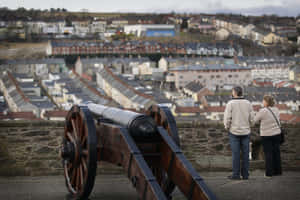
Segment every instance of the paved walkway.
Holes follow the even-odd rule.
[[[251,173],[251,179],[247,181],[230,181],[225,178],[229,173],[212,173],[200,173],[201,175],[209,186],[215,193],[220,200],[300,200],[300,172],[286,172],[282,177],[274,177],[270,179],[262,177],[264,172],[259,171]],[[61,176],[52,176],[48,177],[16,177],[10,178],[4,177],[0,177],[0,200],[67,200],[67,192],[64,183],[64,178]],[[137,199],[135,191],[127,179],[127,178],[121,175],[99,175],[96,179],[96,184],[90,199],[93,200],[131,200]],[[181,200],[185,199],[179,191],[175,191],[174,196],[174,200]]]

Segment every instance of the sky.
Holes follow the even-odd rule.
[[[282,16],[296,16],[300,14],[300,0],[79,0],[45,0],[47,1],[39,0],[0,0],[0,7],[7,7],[13,9],[20,7],[41,9],[58,8],[65,8],[70,11],[79,11],[83,9],[86,9],[91,12],[173,12],[171,11],[180,12],[197,13],[201,12],[206,13],[219,13],[223,12],[228,13],[235,13],[249,15],[276,14]]]

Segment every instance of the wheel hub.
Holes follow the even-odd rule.
[[[64,160],[67,160],[72,162],[74,160],[75,156],[75,149],[74,145],[70,142],[67,141],[63,143],[61,150],[61,155]]]

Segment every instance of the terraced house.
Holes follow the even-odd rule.
[[[54,110],[56,107],[48,98],[47,96],[42,96],[40,87],[34,82],[32,77],[30,77],[25,74],[13,74],[9,72],[5,72],[1,75],[0,84],[0,89],[3,93],[10,110],[10,111],[15,112],[31,112],[37,117],[42,117],[43,113],[49,110]]]
[[[97,73],[97,82],[98,86],[104,90],[106,94],[123,107],[126,108],[139,110],[142,109],[148,109],[151,105],[156,103],[154,99],[154,98],[140,90],[141,89],[143,89],[138,85],[133,86],[128,84],[126,80],[122,80],[122,78],[115,74],[107,67],[101,67]]]
[[[47,76],[49,72],[50,73],[57,73],[64,72],[68,70],[65,63],[64,59],[56,58],[48,58],[44,59],[30,59],[10,60],[6,60],[0,65],[0,69],[4,70],[3,71],[8,69],[9,70],[13,73],[27,74],[39,76]]]
[[[181,89],[185,86],[192,81],[197,81],[211,90],[215,90],[217,88],[223,88],[224,85],[241,85],[248,86],[252,81],[251,70],[249,67],[245,67],[234,64],[230,65],[220,64],[216,64],[212,65],[211,64],[207,65],[195,65],[183,66],[175,67],[169,70],[169,73],[167,79],[171,79],[175,84],[176,88]]]

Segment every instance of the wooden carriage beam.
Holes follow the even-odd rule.
[[[161,136],[163,140],[161,146],[161,162],[162,166],[168,175],[168,176],[177,186],[186,197],[190,200],[217,200],[216,196],[214,195],[205,183],[202,177],[199,176],[197,172],[192,166],[190,162],[186,159],[181,150],[163,127],[158,127],[158,131]]]
[[[101,124],[97,126],[98,146],[98,161],[103,161],[111,163],[122,166],[130,181],[131,181],[137,192],[139,197],[144,200],[167,200],[166,196],[161,188],[151,170],[145,160],[141,152],[134,141],[127,129],[117,126],[106,125],[105,123],[101,123]]]

